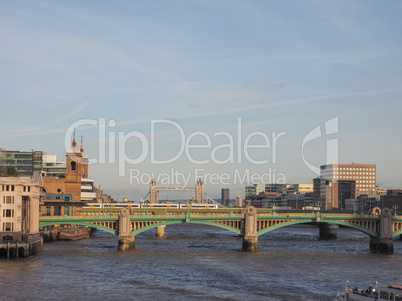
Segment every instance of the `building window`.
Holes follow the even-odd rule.
[[[9,185],[6,185],[6,191],[9,191]]]
[[[3,209],[3,217],[14,217],[14,210],[12,209]]]
[[[14,204],[14,196],[3,196],[3,203],[8,204]]]
[[[74,161],[72,161],[70,165],[70,169],[71,171],[75,171],[76,169],[76,162]]]
[[[7,236],[3,236],[3,242],[13,242],[13,237],[8,235]]]
[[[3,222],[3,231],[6,232],[12,232],[13,230],[13,223],[9,222],[5,222],[4,224]]]
[[[30,186],[28,186],[28,192],[30,192]]]
[[[14,185],[11,185],[11,191],[14,191],[15,187]]]

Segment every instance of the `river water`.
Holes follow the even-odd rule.
[[[59,241],[46,244],[43,252],[30,258],[0,259],[0,300],[186,300],[335,300],[336,293],[344,289],[346,279],[350,281],[350,285],[365,289],[370,283],[391,284],[402,284],[402,240],[394,240],[395,253],[391,255],[370,254],[368,236],[352,229],[341,228],[338,232],[338,240],[318,240],[318,227],[309,226],[287,227],[266,234],[259,238],[259,252],[255,253],[241,251],[242,238],[220,228],[197,225],[184,224],[167,226],[164,238],[155,238],[155,229],[136,236],[136,249],[124,252],[117,251],[117,237],[99,230],[92,238],[73,242]]]

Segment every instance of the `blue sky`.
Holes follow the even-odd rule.
[[[106,128],[106,140],[99,141],[99,129],[94,126],[77,127],[77,136],[84,136],[85,149],[90,158],[99,158],[100,144],[106,143],[106,162],[90,165],[90,176],[109,193],[115,196],[137,199],[148,191],[147,185],[130,184],[129,169],[137,169],[142,174],[176,171],[194,177],[196,168],[206,173],[229,174],[231,183],[219,185],[207,184],[205,190],[211,197],[220,197],[220,188],[229,187],[233,198],[239,194],[244,195],[244,183],[234,183],[234,172],[263,174],[269,172],[284,176],[287,183],[310,183],[315,175],[302,160],[302,141],[309,132],[332,118],[338,117],[338,133],[309,142],[304,149],[307,161],[316,166],[326,163],[326,139],[338,139],[340,163],[377,163],[377,183],[381,186],[402,188],[401,166],[402,57],[402,2],[396,1],[203,1],[0,1],[0,93],[2,109],[0,147],[12,150],[41,150],[64,158],[64,141],[67,130],[74,123],[84,119],[114,121],[116,126]],[[152,165],[150,153],[140,164],[126,164],[126,176],[119,176],[119,143],[115,142],[115,163],[109,159],[109,137],[138,132],[151,141],[151,120],[170,120],[183,129],[186,137],[201,131],[211,138],[211,148],[190,151],[191,156],[201,161],[211,159],[212,148],[229,143],[225,136],[213,136],[220,132],[228,132],[237,142],[239,117],[243,142],[250,133],[261,132],[271,139],[273,134],[286,133],[278,140],[274,164],[272,148],[249,150],[250,156],[255,160],[269,160],[264,164],[255,164],[249,161],[241,148],[241,162],[194,164],[184,152],[174,163]],[[155,132],[156,156],[161,159],[173,158],[179,151],[182,140],[176,127],[160,123]],[[125,154],[132,158],[138,157],[145,146],[132,137],[125,142]],[[222,161],[230,155],[230,149],[222,147],[215,155]],[[254,135],[250,144],[265,144],[263,136]],[[205,144],[205,139],[197,135],[189,144]],[[238,159],[237,144],[233,143],[233,157]]]

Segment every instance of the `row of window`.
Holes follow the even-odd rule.
[[[2,191],[15,191],[15,185],[2,185]],[[24,186],[23,189],[24,192],[30,192],[30,186]]]
[[[347,175],[334,175],[334,178],[347,178],[362,179],[370,179],[374,180],[375,178],[376,177],[369,176],[365,177],[367,176],[356,176],[352,177]]]
[[[10,222],[4,222],[3,225],[2,230],[3,228],[3,232],[10,232],[14,231],[14,223]]]
[[[349,172],[349,170],[353,171],[351,170],[356,171],[375,171],[375,168],[346,168],[342,167],[338,168],[339,167],[334,167],[334,170],[348,170]]]

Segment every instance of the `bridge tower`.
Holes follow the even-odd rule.
[[[158,203],[159,201],[159,184],[154,178],[150,183],[150,203],[153,204]]]
[[[204,201],[204,181],[203,181],[200,179],[198,179],[196,183],[195,191],[196,197],[196,203],[203,203]]]
[[[371,237],[370,242],[370,250],[376,253],[393,253],[393,249],[392,226],[392,211],[388,208],[383,208],[380,213],[379,230],[379,237]]]
[[[251,206],[247,206],[245,209],[244,231],[243,243],[242,244],[243,250],[248,251],[258,251],[258,244],[257,223],[257,211],[255,207]]]

